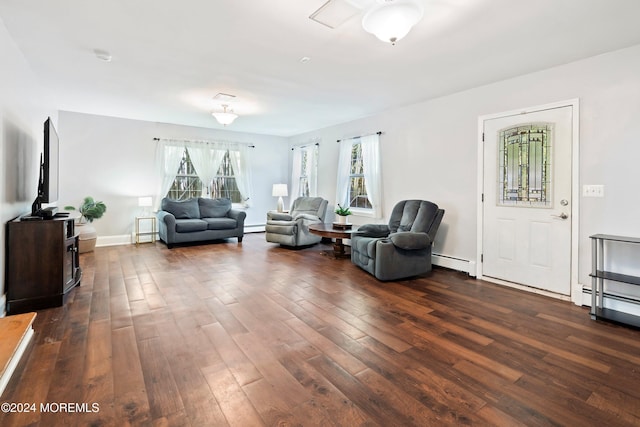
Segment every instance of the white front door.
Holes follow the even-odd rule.
[[[573,106],[559,107],[484,120],[482,232],[482,276],[540,289],[564,295],[571,295],[571,275],[572,143]]]

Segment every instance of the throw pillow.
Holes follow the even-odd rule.
[[[172,199],[163,198],[161,206],[162,210],[166,211],[174,215],[176,219],[200,219],[200,212],[197,199],[195,198],[183,201],[171,200]]]
[[[233,205],[229,199],[219,198],[212,199],[204,198],[199,198],[198,200],[201,218],[214,218],[225,217]]]

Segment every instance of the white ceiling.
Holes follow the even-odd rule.
[[[640,43],[640,0],[424,0],[425,17],[396,47],[379,41],[361,28],[362,12],[333,30],[307,18],[326,0],[0,0],[0,18],[37,76],[50,89],[57,108],[63,110],[211,128],[222,128],[209,113],[220,106],[211,99],[218,92],[237,95],[232,107],[240,116],[227,130],[289,136],[378,113],[388,109],[417,102]],[[95,58],[94,48],[109,51],[114,59],[107,63]],[[350,0],[363,6],[375,0]],[[312,59],[306,63],[299,62],[304,55]]]

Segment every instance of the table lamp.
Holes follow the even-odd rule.
[[[149,215],[148,210],[152,205],[153,200],[151,196],[146,196],[144,197],[139,197],[138,200],[138,206],[142,208],[143,208],[143,214],[145,215]]]
[[[278,197],[277,208],[277,212],[283,212],[284,210],[284,203],[282,197],[284,197],[288,196],[287,184],[273,184],[272,195],[272,196],[277,197]]]

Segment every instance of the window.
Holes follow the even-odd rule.
[[[300,187],[298,194],[300,196],[308,197],[310,193],[309,184],[309,156],[307,150],[301,152],[301,169],[300,173],[299,182]]]
[[[231,160],[229,150],[226,150],[221,164],[209,188],[210,197],[215,198],[228,198],[234,203],[241,203],[243,199],[237,185]]]
[[[175,200],[185,200],[196,197],[227,198],[234,203],[247,206],[249,197],[248,184],[249,180],[248,176],[247,153],[241,149],[237,150],[195,146],[180,148],[180,152],[175,152],[175,147],[171,147],[166,150],[174,150],[174,155],[181,156],[177,171],[165,196]],[[245,171],[245,177],[237,176],[236,170]]]
[[[351,160],[349,178],[348,206],[351,208],[355,208],[372,209],[372,205],[367,194],[367,190],[364,173],[362,157],[362,144],[359,142],[352,144],[351,155]]]
[[[185,147],[176,177],[166,196],[168,198],[176,200],[185,200],[196,197],[200,197],[202,193],[202,183],[195,170],[190,158],[188,150]]]
[[[338,166],[338,175],[336,193],[337,197],[336,204],[347,206],[357,215],[371,216],[377,218],[381,217],[381,170],[379,150],[379,134],[365,136],[351,139],[341,142]]]
[[[499,134],[498,205],[507,206],[550,207],[551,193],[550,171],[553,128],[551,124],[533,123],[501,130]]]

